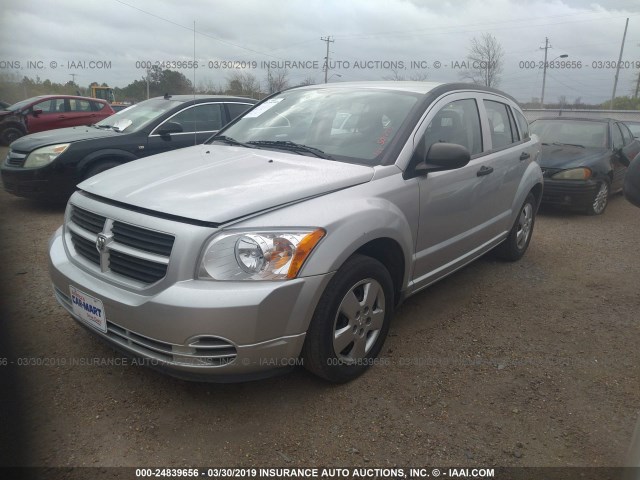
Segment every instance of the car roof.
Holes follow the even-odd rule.
[[[212,100],[235,101],[246,101],[257,102],[257,100],[245,97],[240,97],[224,95],[189,95],[183,94],[177,95],[173,95],[169,94],[168,98],[164,96],[153,97],[150,99],[165,99],[173,101],[179,101],[184,102],[196,100]]]
[[[532,121],[545,120],[555,120],[553,121],[559,120],[582,121],[586,121],[603,123],[614,122],[619,122],[619,121],[609,117],[599,118],[574,117],[565,116],[557,116],[553,117],[541,117],[536,119]]]
[[[298,87],[293,87],[297,89],[310,89],[327,87],[328,88],[358,88],[385,89],[397,91],[404,91],[422,94],[427,94],[436,90],[448,91],[463,90],[486,91],[506,96],[509,96],[505,92],[489,87],[474,84],[457,82],[451,83],[434,82],[412,81],[359,81],[357,82],[338,82],[323,84],[317,84]]]
[[[517,100],[509,94],[494,88],[475,84],[458,82],[450,83],[433,82],[411,81],[360,81],[358,82],[340,82],[294,87],[291,89],[317,89],[321,88],[370,89],[397,91],[421,94],[433,98],[435,98],[441,95],[457,91],[469,91],[493,93],[505,97],[518,104]]]

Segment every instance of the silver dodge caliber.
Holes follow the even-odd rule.
[[[394,310],[401,301],[493,249],[501,259],[520,260],[530,243],[543,183],[539,164],[540,146],[515,100],[496,90],[472,85],[411,82],[364,82],[317,85],[290,89],[269,97],[201,145],[153,156],[109,170],[81,183],[67,205],[64,224],[50,240],[50,270],[56,298],[74,319],[105,340],[148,365],[183,378],[229,381],[267,376],[301,363],[310,371],[332,382],[347,382],[364,372],[374,362],[384,343]]]

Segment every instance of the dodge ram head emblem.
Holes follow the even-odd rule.
[[[106,235],[102,234],[98,234],[95,245],[97,250],[102,254],[105,250],[107,243],[108,239]]]

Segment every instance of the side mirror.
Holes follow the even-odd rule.
[[[627,200],[636,206],[640,207],[640,154],[638,154],[632,161],[629,166],[625,175],[623,190],[625,196]]]
[[[466,166],[470,160],[470,152],[464,147],[458,144],[444,143],[433,143],[425,156],[425,160],[416,165],[415,169],[417,174],[424,174],[431,172],[450,170],[457,169]]]
[[[183,128],[182,125],[176,122],[165,122],[156,133],[163,137],[168,137],[170,134],[183,132]]]
[[[44,112],[43,111],[42,109],[35,109],[31,112],[34,117],[36,117]]]

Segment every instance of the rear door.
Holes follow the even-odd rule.
[[[95,124],[97,115],[93,109],[89,100],[72,98],[68,100],[68,111],[64,113],[65,118],[61,122],[67,127]]]
[[[535,146],[530,140],[528,133],[528,125],[523,116],[520,120],[520,127],[516,119],[516,114],[521,115],[505,98],[490,94],[482,94],[483,100],[481,105],[484,110],[483,121],[483,127],[487,139],[486,144],[487,152],[484,165],[492,171],[487,173],[483,187],[487,192],[491,192],[492,201],[484,205],[488,210],[485,215],[490,223],[487,227],[490,237],[503,234],[511,229],[511,220],[513,216],[513,209],[521,206],[513,204],[520,182],[529,163],[533,161],[536,155]]]

